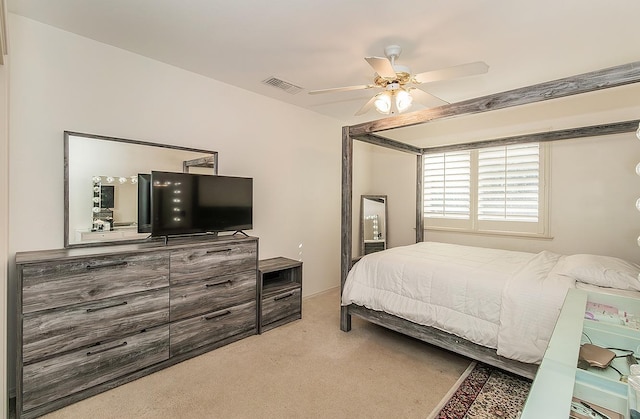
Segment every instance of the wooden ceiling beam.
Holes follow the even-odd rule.
[[[640,61],[538,84],[437,107],[355,125],[349,127],[349,134],[354,137],[365,134],[383,131],[396,128],[422,124],[436,120],[471,114],[480,113],[580,94],[640,82]]]
[[[571,139],[635,132],[639,128],[640,120],[633,120],[621,122],[583,127],[537,133],[528,134],[468,143],[443,146],[428,147],[422,148],[422,153],[427,154],[457,151],[467,150],[534,142],[544,142]]]
[[[377,135],[373,134],[365,134],[353,138],[353,139],[391,149],[398,151],[405,152],[418,155],[422,154],[422,149],[418,147],[401,142]]]

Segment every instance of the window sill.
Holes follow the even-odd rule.
[[[533,233],[519,232],[478,230],[474,231],[463,229],[440,227],[425,227],[423,231],[432,231],[453,233],[486,236],[510,237],[523,238],[547,240],[551,240],[555,237],[546,233]]]

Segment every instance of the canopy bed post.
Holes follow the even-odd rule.
[[[424,174],[423,153],[417,155],[417,165],[416,172],[417,176],[416,185],[416,243],[424,241]]]
[[[353,140],[349,132],[349,127],[344,126],[342,132],[342,149],[343,153],[342,162],[342,206],[341,239],[341,293],[342,291],[350,268],[352,257],[352,214],[353,174]],[[341,315],[340,326],[341,330],[347,332],[351,330],[351,317],[346,306],[341,306]]]

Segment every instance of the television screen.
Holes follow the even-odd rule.
[[[137,223],[138,225],[138,233],[151,233],[151,174],[138,174],[138,203],[137,207],[138,217]]]
[[[111,209],[115,207],[114,200],[114,189],[115,189],[113,185],[102,185],[100,194],[101,208]]]
[[[252,229],[252,191],[253,179],[240,177],[164,172],[153,171],[151,175],[151,236],[163,236],[226,231],[238,231]]]

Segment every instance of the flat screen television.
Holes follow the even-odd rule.
[[[151,174],[138,174],[138,191],[137,204],[138,219],[137,223],[138,227],[138,233],[151,233]]]
[[[166,236],[205,233],[214,233],[226,231],[239,231],[252,229],[253,185],[253,178],[152,171],[151,176],[151,236]]]

